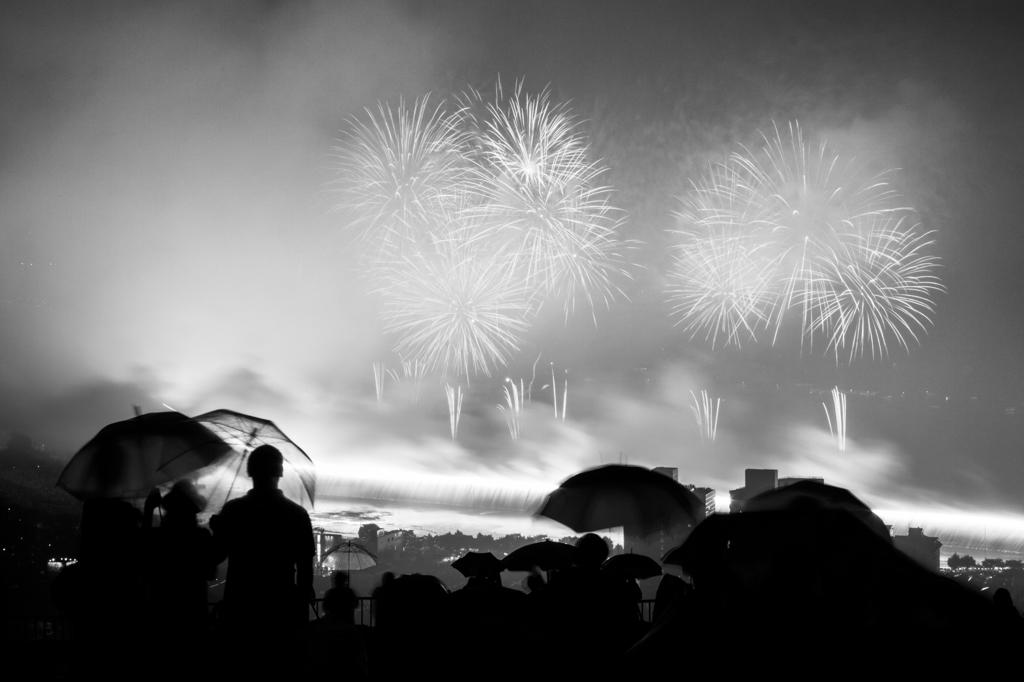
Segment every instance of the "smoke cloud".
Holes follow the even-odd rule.
[[[956,508],[1021,509],[1012,482],[1020,479],[1021,428],[1003,417],[1018,400],[1021,380],[1018,245],[1016,188],[1019,183],[1019,87],[973,85],[977,73],[1015,73],[1020,53],[942,39],[901,48],[907,18],[835,41],[789,15],[749,17],[737,9],[657,10],[625,31],[634,11],[526,4],[516,11],[488,3],[424,9],[417,3],[203,4],[36,3],[3,7],[0,25],[0,303],[0,431],[27,432],[50,449],[71,453],[106,423],[131,417],[131,405],[196,413],[223,407],[271,418],[311,454],[328,482],[403,480],[427,496],[492,496],[499,486],[517,505],[583,467],[618,461],[679,468],[681,480],[725,491],[742,485],[744,467],[777,467],[781,475],[822,476],[879,505],[950,503]],[[500,411],[502,376],[468,383],[458,439],[452,440],[442,383],[389,382],[378,405],[370,363],[395,365],[325,189],[332,178],[330,148],[349,118],[369,105],[491,82],[525,75],[529,90],[551,85],[556,100],[573,96],[627,214],[624,237],[642,240],[636,282],[594,323],[546,309],[507,375],[527,380],[538,352],[569,381],[567,420],[554,418],[550,378],[538,371],[519,441],[512,442]],[[789,348],[715,352],[672,327],[661,288],[675,198],[714,160],[757,138],[758,127],[795,119],[876,168],[898,167],[904,194],[936,236],[949,295],[940,300],[935,329],[911,353],[847,369]],[[849,447],[837,455],[815,393],[837,384],[878,394],[851,398]],[[702,445],[690,407],[702,388],[723,401],[716,442]],[[936,411],[941,397],[965,405],[961,422]],[[871,53],[900,69],[859,64],[868,37]],[[985,30],[986,42],[1015,45]]]

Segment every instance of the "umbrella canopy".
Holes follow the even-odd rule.
[[[576,554],[575,547],[563,543],[547,541],[525,545],[515,550],[504,558],[501,562],[501,570],[520,571],[531,571],[535,566],[543,570],[553,570],[569,568],[572,564]]]
[[[281,452],[284,462],[284,474],[279,483],[280,488],[288,498],[310,509],[314,506],[316,481],[315,466],[307,454],[281,431],[272,421],[224,409],[197,416],[194,421],[206,427],[230,446],[228,453],[209,458],[204,452],[190,452],[166,460],[160,470],[172,475],[181,470],[196,470],[202,468],[205,474],[213,477],[204,492],[208,499],[207,513],[216,513],[226,501],[244,495],[248,490],[246,466],[249,454],[260,445],[272,445]]]
[[[501,572],[502,568],[501,561],[496,558],[491,552],[480,553],[476,552],[470,552],[453,562],[450,565],[467,578],[471,577],[495,575]]]
[[[752,497],[743,504],[743,512],[791,510],[805,508],[827,510],[843,510],[849,512],[859,519],[881,537],[891,542],[888,530],[882,520],[863,502],[847,489],[811,480],[804,480],[785,486],[766,491]]]
[[[632,526],[644,535],[679,524],[695,524],[698,512],[703,506],[696,496],[670,477],[642,467],[625,465],[609,465],[588,470],[570,477],[551,493],[537,513],[562,523],[579,532],[589,532],[619,526]]]
[[[622,554],[613,556],[606,560],[602,566],[602,570],[610,573],[640,580],[662,575],[662,568],[655,560],[645,555],[632,554]]]
[[[668,551],[662,558],[662,564],[677,565],[689,572],[695,562],[704,559],[708,560],[721,557],[728,547],[731,529],[741,514],[714,514],[697,525],[682,544]]]
[[[166,460],[181,457],[192,459],[215,459],[231,452],[231,448],[209,429],[177,411],[145,414],[106,426],[73,456],[56,483],[79,500],[143,496],[156,487],[169,484],[176,479],[193,473],[197,468],[181,467],[173,473],[160,468]]]
[[[349,541],[335,546],[328,550],[321,561],[321,566],[334,570],[350,571],[366,569],[377,565],[376,557],[371,552],[361,545]]]

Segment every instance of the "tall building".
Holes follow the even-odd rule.
[[[773,469],[745,469],[745,483],[744,487],[730,491],[730,512],[742,512],[745,501],[756,495],[767,491],[786,486],[802,481],[813,481],[824,484],[824,479],[820,477],[778,477],[778,471]]]
[[[313,528],[316,552],[316,561],[318,567],[329,549],[348,540],[343,534],[324,530],[322,527]]]
[[[399,551],[403,549],[405,537],[403,530],[396,530],[380,533],[377,538],[378,552],[382,554],[393,551]]]
[[[659,561],[667,552],[681,544],[689,534],[695,524],[681,524],[643,537],[638,529],[627,525],[623,529],[623,546],[626,553],[644,554]],[[703,504],[695,520],[696,524],[715,512],[714,493],[713,489],[688,484],[683,486],[695,495]],[[652,470],[678,482],[678,467],[656,467]]]
[[[705,487],[699,487],[692,484],[684,484],[685,488],[695,494],[698,499],[703,503],[703,507],[701,515],[697,519],[698,523],[709,516],[715,513],[716,509],[715,504],[715,500],[716,490]]]
[[[745,469],[745,486],[730,491],[730,512],[737,512],[742,511],[743,503],[748,499],[760,493],[775,489],[778,485],[778,471],[774,469]]]
[[[824,479],[821,477],[782,477],[778,479],[777,487],[779,488],[803,481],[810,481],[824,484]]]
[[[667,476],[673,480],[678,481],[678,467],[654,467],[651,471]]]

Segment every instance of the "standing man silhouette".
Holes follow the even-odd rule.
[[[262,444],[248,456],[247,470],[254,486],[244,497],[229,501],[211,521],[219,561],[228,558],[227,580],[225,588],[225,614],[229,631],[248,647],[266,646],[259,655],[266,657],[252,663],[262,668],[276,667],[270,658],[276,658],[279,665],[288,665],[288,648],[300,626],[308,621],[308,603],[313,597],[313,560],[315,548],[310,517],[301,506],[285,498],[278,486],[283,473],[283,458],[278,448]]]

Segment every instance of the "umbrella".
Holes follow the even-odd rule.
[[[612,556],[602,564],[602,570],[635,579],[646,579],[662,574],[662,568],[655,560],[645,555],[629,553]]]
[[[515,550],[504,558],[501,562],[501,570],[520,571],[531,571],[535,566],[543,570],[548,570],[569,568],[572,564],[576,553],[575,547],[563,543],[547,541],[525,545]]]
[[[161,465],[169,459],[186,456],[190,459],[215,459],[232,451],[212,430],[177,412],[161,412],[141,415],[131,419],[107,425],[73,456],[56,483],[79,500],[143,496],[156,487],[171,483],[176,479],[193,473],[197,468],[182,467],[173,472],[161,470]]]
[[[882,520],[863,502],[847,489],[811,480],[805,480],[763,492],[750,498],[743,505],[743,512],[795,510],[801,509],[842,510],[849,512],[862,521],[878,535],[891,542],[889,532]]]
[[[579,532],[588,532],[619,526],[632,526],[644,535],[679,524],[695,524],[698,513],[703,506],[696,496],[670,477],[642,467],[625,465],[608,465],[584,471],[569,478],[550,494],[537,513],[562,523]]]
[[[711,555],[718,556],[723,554],[728,545],[730,528],[739,515],[723,514],[714,514],[697,525],[682,544],[669,550],[660,560],[664,564],[681,566],[685,572],[691,569],[693,563],[703,555]]]
[[[371,552],[361,545],[349,541],[335,546],[328,550],[321,561],[321,566],[334,570],[350,571],[366,569],[377,565],[376,557]]]
[[[247,459],[250,452],[261,445],[272,445],[280,451],[284,460],[284,473],[278,485],[286,496],[308,508],[312,508],[315,497],[315,467],[308,455],[284,434],[272,421],[247,415],[223,408],[195,417],[194,421],[207,427],[231,447],[227,453],[216,457],[206,457],[206,453],[192,452],[166,460],[160,470],[173,474],[180,470],[195,470],[203,468],[205,474],[215,476],[214,480],[208,483],[206,495],[208,499],[207,513],[214,514],[229,500],[245,494],[249,486],[245,484]]]
[[[476,552],[470,552],[453,562],[451,566],[467,578],[472,577],[495,575],[499,573],[502,569],[501,561],[496,558],[491,552],[480,553]]]

